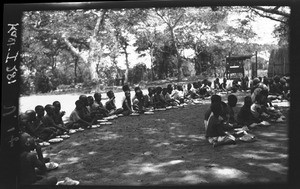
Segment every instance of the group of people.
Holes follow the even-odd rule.
[[[274,76],[274,83],[267,78],[262,79],[258,78],[254,78],[252,81],[250,91],[251,94],[244,97],[244,103],[237,115],[235,117],[233,108],[236,106],[238,99],[233,93],[228,96],[227,103],[223,102],[221,96],[215,94],[211,96],[211,104],[204,117],[204,122],[207,140],[215,147],[216,146],[228,144],[235,144],[242,136],[247,135],[252,137],[248,137],[247,141],[254,139],[254,136],[248,133],[250,129],[263,123],[276,122],[281,122],[285,120],[285,116],[277,109],[272,104],[272,100],[277,99],[284,99],[289,100],[289,87],[285,79]]]
[[[229,94],[227,103],[223,102],[221,96],[216,94],[219,91],[226,91],[231,90],[226,87],[226,78],[218,87],[218,77],[214,82],[214,88],[211,87],[212,83],[206,79],[200,82],[189,83],[185,85],[175,85],[169,84],[165,88],[159,87],[149,87],[146,95],[139,86],[134,88],[134,95],[132,98],[130,88],[127,84],[122,87],[124,94],[121,107],[116,107],[114,92],[110,90],[106,93],[108,100],[102,104],[102,97],[101,93],[96,92],[93,96],[81,95],[75,103],[75,108],[71,113],[67,122],[63,122],[64,111],[61,111],[61,105],[59,101],[55,101],[51,104],[43,105],[37,105],[34,110],[29,110],[19,115],[19,126],[21,137],[21,164],[22,168],[21,175],[21,184],[53,184],[57,182],[56,178],[39,176],[35,173],[35,167],[41,169],[40,173],[45,174],[45,163],[49,162],[49,159],[43,157],[39,143],[54,138],[59,135],[67,134],[72,129],[84,128],[87,129],[92,127],[98,120],[109,116],[118,115],[128,116],[133,113],[143,114],[144,112],[151,111],[155,109],[180,106],[198,99],[200,100],[211,96],[211,104],[204,117],[204,125],[208,142],[216,146],[224,144],[235,144],[240,135],[236,135],[236,129],[248,127],[254,123],[259,123],[262,121],[273,121],[283,117],[281,113],[273,107],[271,102],[276,97],[281,99],[288,98],[289,90],[287,81],[284,82],[282,78],[275,77],[273,83],[266,79],[253,78],[250,90],[251,95],[245,97],[243,106],[236,117],[233,110],[237,103],[237,97],[233,94]],[[244,128],[243,134],[248,134]],[[274,95],[270,99],[270,94]],[[249,90],[246,86],[245,90]]]

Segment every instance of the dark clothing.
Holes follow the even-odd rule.
[[[218,118],[213,115],[211,115],[208,120],[208,123],[206,133],[206,137],[211,137],[224,136],[226,135],[223,129],[222,123]]]
[[[237,120],[238,124],[243,125],[249,125],[255,122],[255,120],[251,112],[250,106],[246,106],[244,105],[240,110],[237,116]]]

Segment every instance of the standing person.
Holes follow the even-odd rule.
[[[56,185],[57,181],[57,177],[48,177],[40,175],[38,175],[35,169],[37,168],[41,173],[45,175],[47,170],[46,166],[45,165],[45,159],[40,155],[37,156],[37,154],[32,152],[31,151],[35,149],[35,142],[33,138],[28,134],[26,133],[22,133],[20,137],[20,147],[21,151],[20,158],[20,169],[19,176],[20,184],[23,185]]]
[[[123,108],[118,108],[118,110],[115,104],[115,97],[114,92],[110,90],[110,91],[107,92],[107,97],[109,98],[107,102],[106,100],[105,107],[105,108],[108,112],[108,116],[113,115],[121,114],[123,112]]]
[[[122,88],[124,92],[125,96],[122,102],[122,106],[123,110],[122,114],[126,116],[130,115],[133,111],[132,110],[132,105],[131,96],[130,89],[128,85],[124,85]]]
[[[221,145],[232,144],[236,144],[236,140],[234,136],[231,135],[223,130],[222,121],[221,122],[220,117],[222,110],[222,105],[219,103],[214,103],[211,105],[211,109],[212,113],[209,118],[208,120],[206,132],[206,137],[209,143],[211,143],[213,146],[214,147]]]

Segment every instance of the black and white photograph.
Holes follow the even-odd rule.
[[[47,185],[112,186],[199,186],[263,184],[287,184],[289,179],[289,133],[291,90],[290,18],[292,9],[288,4],[250,5],[208,4],[192,2],[186,4],[172,1],[139,1],[128,1],[113,3],[108,1],[45,3],[10,5],[18,7],[19,22],[4,21],[3,29],[5,36],[2,62],[5,73],[2,78],[8,93],[2,99],[2,119],[1,124],[4,147],[15,158],[16,186]],[[17,98],[16,105],[10,103],[9,98]],[[13,119],[15,124],[7,124]]]

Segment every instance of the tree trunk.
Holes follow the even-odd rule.
[[[128,82],[129,67],[128,57],[127,46],[124,48],[125,58],[125,63],[126,67],[125,76],[124,83],[127,84]]]

